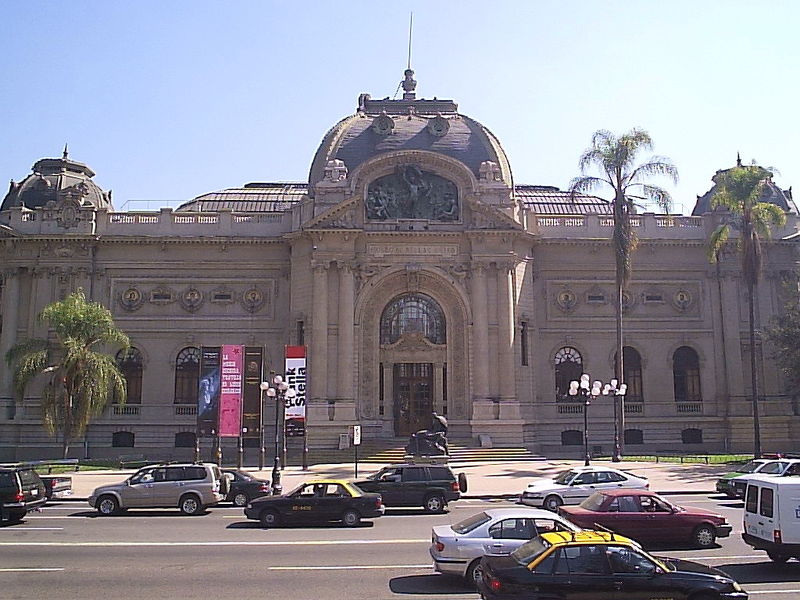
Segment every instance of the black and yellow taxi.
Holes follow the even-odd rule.
[[[339,522],[349,527],[357,526],[363,519],[370,519],[382,516],[385,510],[380,494],[365,492],[352,483],[345,480],[331,479],[316,479],[305,482],[287,494],[276,496],[267,496],[253,499],[244,510],[245,516],[250,519],[258,520],[263,527],[274,527],[280,524],[296,524],[328,522]]]
[[[612,533],[593,531],[567,532],[542,533],[508,555],[487,555],[482,558],[483,575],[477,582],[481,597],[485,600],[527,599],[532,600],[602,600],[624,598],[655,600],[745,600],[749,596],[735,581],[723,572],[692,561],[651,556],[634,541]]]

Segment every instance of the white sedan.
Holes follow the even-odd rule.
[[[535,480],[530,483],[520,497],[520,502],[527,505],[543,507],[554,512],[561,504],[578,504],[598,490],[622,488],[643,489],[649,489],[649,483],[646,478],[608,467],[594,467],[590,466],[573,468],[560,473],[553,479],[544,478]]]
[[[473,584],[481,575],[480,565],[481,557],[487,554],[509,554],[524,543],[541,533],[556,531],[579,531],[579,528],[561,516],[548,511],[523,507],[489,509],[454,524],[433,527],[430,551],[436,572],[464,577],[468,583]]]

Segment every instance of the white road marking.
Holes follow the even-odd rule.
[[[64,568],[57,568],[53,567],[51,568],[0,568],[0,572],[47,572],[64,571]]]
[[[61,531],[65,528],[61,527],[26,527],[22,527],[12,528],[6,528],[0,529],[0,533],[5,532],[36,531]]]
[[[267,567],[268,570],[286,570],[290,571],[311,570],[317,571],[320,570],[349,570],[358,569],[365,570],[388,569],[433,569],[432,565],[428,564],[422,565],[353,565],[331,566],[279,566]]]
[[[800,593],[800,589],[795,589],[791,590],[766,590],[748,591],[748,595],[765,594],[795,594]]]
[[[137,542],[133,541],[123,542],[0,542],[0,547],[148,547],[235,546],[322,546],[355,545],[396,544],[407,544],[430,543],[430,538],[418,539],[372,540],[325,540],[297,541],[228,541],[190,542],[186,541],[176,542]]]

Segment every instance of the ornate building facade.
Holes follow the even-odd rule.
[[[565,392],[583,371],[605,382],[613,376],[615,334],[612,223],[605,200],[584,196],[574,198],[557,188],[514,183],[510,162],[497,138],[484,126],[459,112],[454,101],[417,99],[411,72],[407,72],[403,100],[374,100],[362,93],[357,110],[330,129],[314,155],[307,184],[253,183],[200,196],[172,211],[114,212],[110,195],[93,184],[91,168],[68,157],[39,160],[22,183],[13,183],[0,208],[0,263],[2,267],[0,354],[22,338],[48,335],[35,316],[48,304],[81,286],[92,299],[109,307],[134,346],[116,356],[130,384],[128,404],[112,404],[90,427],[86,442],[96,458],[135,452],[154,458],[188,458],[194,445],[200,348],[234,343],[262,350],[265,371],[282,371],[284,345],[307,345],[309,446],[332,448],[354,423],[362,426],[365,439],[395,440],[428,425],[432,410],[448,417],[451,438],[466,444],[491,441],[494,446],[525,446],[544,455],[581,455],[583,407]],[[746,295],[736,253],[711,266],[706,257],[706,239],[725,214],[709,210],[711,191],[699,200],[693,217],[644,213],[633,219],[640,241],[624,304],[624,360],[628,389],[624,437],[627,454],[752,449]],[[39,387],[15,399],[9,368],[0,369],[0,460],[58,455],[60,445],[40,426]],[[788,222],[765,247],[765,275],[758,287],[758,319],[763,324],[780,311],[797,266],[797,211],[789,193],[770,184],[770,198],[788,212]],[[768,348],[759,348],[764,450],[783,449],[800,434],[798,407],[785,393]],[[610,453],[613,430],[612,402],[603,395],[590,406],[593,450]]]

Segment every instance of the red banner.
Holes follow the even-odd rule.
[[[242,372],[244,347],[239,345],[222,345],[221,350],[221,370],[219,432],[219,437],[237,437],[241,435]]]

